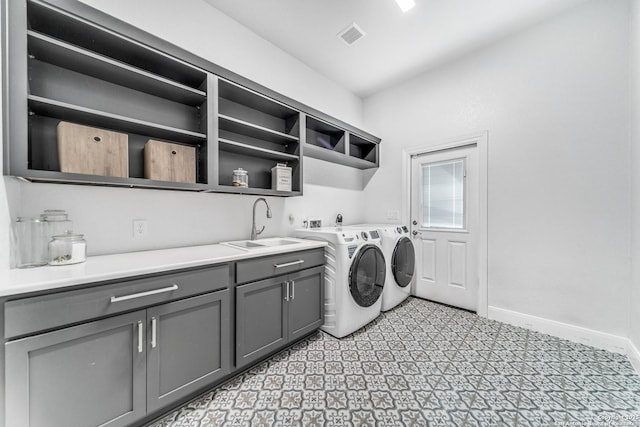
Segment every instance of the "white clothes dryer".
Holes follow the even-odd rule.
[[[381,309],[381,300],[386,278],[386,264],[380,244],[380,234],[375,230],[348,230],[331,227],[296,230],[295,237],[328,242],[325,252],[324,324],[321,329],[338,338],[351,334],[378,317]]]
[[[381,308],[382,311],[387,311],[395,307],[407,298],[410,294],[410,285],[413,279],[415,268],[415,250],[407,227],[403,226],[388,224],[358,224],[342,227],[346,230],[378,230],[381,238],[381,245],[383,253],[385,257],[387,268],[385,286],[383,290]]]

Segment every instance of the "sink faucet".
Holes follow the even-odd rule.
[[[256,240],[258,236],[264,231],[265,225],[258,231],[256,225],[256,206],[258,202],[263,201],[267,207],[266,216],[268,218],[272,218],[272,213],[270,208],[265,198],[260,197],[254,202],[253,206],[252,227],[251,236],[251,240]]]

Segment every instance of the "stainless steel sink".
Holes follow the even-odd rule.
[[[243,249],[247,249],[263,247],[265,246],[254,241],[249,240],[245,240],[243,241],[223,242],[223,244],[227,244],[226,245],[238,247]]]
[[[272,239],[264,239],[259,241],[262,245],[270,247],[281,246],[300,243],[299,242],[292,240],[276,238]]]
[[[258,249],[263,248],[269,248],[282,246],[300,243],[300,242],[292,239],[276,238],[266,238],[268,239],[252,240],[244,240],[225,242],[221,242],[221,244],[246,250]]]

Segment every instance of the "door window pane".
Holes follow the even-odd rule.
[[[456,159],[442,162],[422,164],[422,228],[443,228],[460,229],[464,228],[464,159]]]

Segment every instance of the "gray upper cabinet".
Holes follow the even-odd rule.
[[[132,313],[13,341],[6,344],[6,426],[50,427],[55,426],[76,427],[99,426],[126,426],[146,415],[145,393],[146,385],[146,353],[144,349],[144,310]]]
[[[35,181],[140,187],[282,196],[302,195],[303,154],[359,168],[378,166],[378,138],[282,95],[75,0],[13,0],[2,3],[4,21],[3,42],[7,49],[3,49],[4,141],[4,173]],[[60,149],[61,138],[58,127],[61,122],[125,134],[126,148],[115,149],[118,173],[112,173],[110,167],[76,168],[68,166],[67,150]],[[272,188],[271,168],[282,162],[291,168],[292,191],[277,191]],[[167,156],[146,157],[145,146],[149,140],[188,147],[180,150],[167,147]],[[108,140],[91,135],[83,142],[85,149],[111,153]],[[232,187],[233,169],[242,168],[249,172],[249,188]],[[84,154],[72,159],[72,163],[92,166],[96,158],[108,157]],[[162,162],[162,169],[172,171],[164,175],[149,174],[152,162]]]

